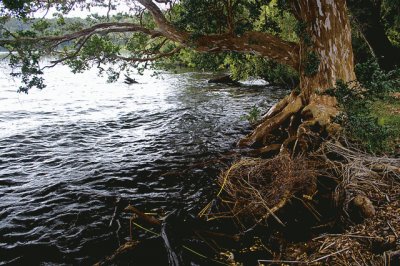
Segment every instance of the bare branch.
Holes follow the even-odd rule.
[[[140,32],[149,35],[153,37],[162,36],[163,34],[158,31],[149,29],[142,26],[131,23],[126,23],[110,22],[108,23],[101,23],[85,29],[72,33],[60,36],[54,36],[36,37],[38,38],[30,37],[19,37],[14,35],[15,40],[9,39],[0,39],[0,46],[6,44],[12,44],[17,42],[30,41],[37,41],[58,42],[58,44],[85,36],[95,33],[125,32]]]

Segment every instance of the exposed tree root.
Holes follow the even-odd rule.
[[[340,130],[340,126],[331,120],[337,116],[339,112],[335,98],[327,95],[312,95],[305,106],[302,95],[297,95],[293,92],[271,108],[251,134],[242,139],[238,143],[238,147],[259,147],[250,153],[253,155],[261,155],[278,150],[278,144],[280,152],[293,152],[297,149],[301,152],[311,152],[317,149],[322,137],[327,136],[332,137],[337,135]]]
[[[297,113],[302,109],[303,105],[301,97],[296,97],[291,95],[289,98],[285,98],[282,103],[277,105],[271,109],[272,111],[270,115],[260,124],[257,127],[251,134],[239,141],[238,145],[239,147],[252,146],[265,146],[268,135],[272,134],[274,130],[278,129],[286,121],[292,116]],[[279,112],[278,110],[283,107]],[[288,103],[285,105],[286,101]]]
[[[278,113],[282,111],[287,105],[297,97],[293,91],[292,93],[286,96],[281,100],[271,107],[268,112],[264,115],[261,121],[263,122],[268,119],[274,116]]]

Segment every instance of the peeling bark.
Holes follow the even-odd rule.
[[[294,14],[299,21],[305,25],[303,39],[300,44],[299,57],[300,88],[299,96],[293,93],[285,98],[273,107],[269,111],[255,130],[238,143],[238,147],[249,146],[265,146],[261,150],[268,150],[268,145],[277,145],[266,141],[266,136],[276,130],[281,134],[288,137],[283,140],[281,151],[286,151],[290,143],[296,142],[294,149],[298,146],[304,150],[309,148],[307,143],[312,139],[311,135],[318,135],[324,132],[329,135],[334,135],[341,130],[338,125],[331,121],[339,113],[336,98],[323,94],[327,89],[335,87],[338,80],[348,82],[356,80],[351,39],[351,30],[347,12],[345,0],[293,0],[291,3]],[[308,62],[311,53],[318,62]],[[315,63],[315,70],[310,74],[310,65]]]
[[[210,52],[233,51],[244,53],[249,53],[272,59],[282,64],[290,66],[297,70],[299,66],[299,48],[298,44],[282,40],[282,39],[271,34],[258,32],[247,32],[240,36],[234,36],[230,34],[203,36],[194,42],[194,46],[197,51],[204,52]]]
[[[297,18],[306,25],[306,34],[308,34],[311,43],[307,44],[303,39],[301,46],[302,59],[300,71],[301,75],[300,88],[307,98],[317,90],[322,92],[329,88],[334,88],[337,80],[341,80],[345,82],[353,81],[356,79],[354,71],[354,61],[351,40],[351,29],[347,13],[346,0],[297,0],[293,5],[294,12]],[[307,65],[307,55],[314,52],[316,54],[320,62],[316,73],[311,75],[305,73]]]

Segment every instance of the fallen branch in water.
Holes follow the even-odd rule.
[[[157,219],[152,216],[148,215],[143,212],[142,212],[133,206],[129,204],[124,210],[127,211],[132,212],[132,213],[137,215],[138,217],[139,218],[148,223],[152,225],[156,225],[160,226],[162,223],[161,221]]]

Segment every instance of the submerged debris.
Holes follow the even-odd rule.
[[[270,159],[262,159],[246,158],[238,161],[220,175],[219,180],[220,188],[217,199],[206,206],[198,215],[214,222],[221,221],[226,230],[227,221],[233,222],[236,231],[226,235],[217,231],[211,232],[205,227],[198,228],[199,220],[195,219],[189,224],[183,219],[188,226],[184,234],[165,234],[165,228],[186,228],[176,222],[168,224],[169,218],[162,221],[146,215],[131,206],[125,209],[133,213],[131,223],[157,237],[163,236],[164,243],[172,243],[170,239],[175,239],[174,245],[181,254],[190,254],[206,265],[216,264],[229,265],[293,265],[399,265],[400,253],[400,159],[373,156],[333,142],[327,142],[315,153],[308,156],[292,156],[284,152]],[[132,219],[138,218],[158,228],[160,234],[136,224]],[[307,237],[299,240],[288,237],[288,232],[309,231]],[[119,253],[129,250],[134,245],[119,248],[114,256],[108,257],[109,261],[115,261]],[[312,217],[313,223],[300,223],[304,216]],[[221,238],[232,243],[225,246],[220,243]],[[167,251],[172,249],[167,245]]]

